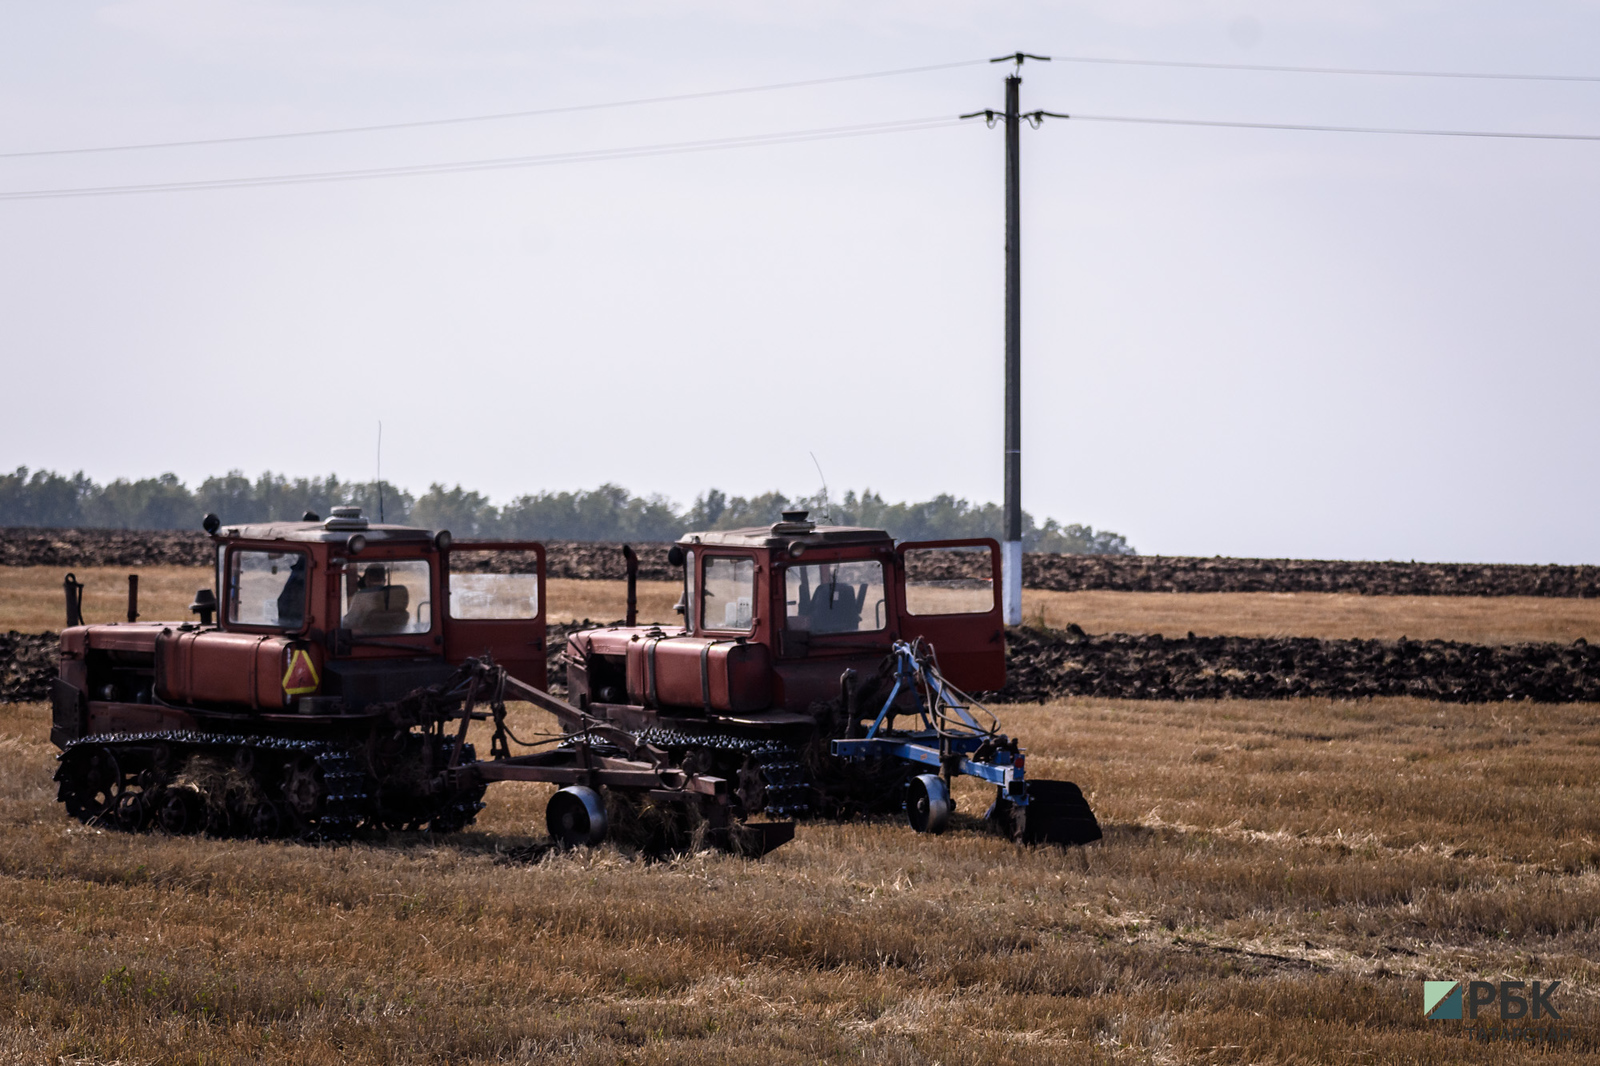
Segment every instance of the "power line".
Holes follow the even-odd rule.
[[[766,92],[943,70],[984,64],[987,60],[977,59],[840,76],[595,103],[434,119],[340,127],[288,132],[58,149],[0,152],[0,159],[104,153],[255,142],[467,124],[653,104],[697,100],[725,96]]]
[[[1448,137],[1573,141],[1600,141],[1600,134],[1576,134],[1467,130],[1395,128],[1227,121],[1081,114],[1057,115],[1043,113],[1046,117],[1069,118],[1081,121],[1273,130]]]
[[[509,111],[465,116],[259,134],[68,148],[0,152],[0,159],[107,153],[270,141],[467,124],[740,95],[937,71],[984,64],[990,60],[969,60],[803,80],[567,106]],[[1225,63],[1057,55],[1055,61],[1084,64],[1318,74],[1492,80],[1600,83],[1600,76],[1480,72],[1462,72]]]
[[[943,116],[845,126],[818,128],[702,140],[432,164],[191,181],[0,192],[0,201],[75,198],[310,184],[534,167],[775,145],[913,131],[959,125],[960,119]]]
[[[441,163],[191,181],[0,192],[0,201],[76,198],[324,183],[534,167],[787,144],[940,128],[962,124],[962,118],[932,117],[855,125],[786,131],[712,139]],[[1344,126],[1104,115],[1034,112],[1024,118],[1048,117],[1081,121],[1176,126],[1368,134],[1566,141],[1600,141],[1600,134],[1578,134]]]
[[[1317,74],[1336,75],[1354,75],[1449,79],[1600,83],[1600,76],[1578,75],[1554,75],[1515,73],[1429,71],[1392,69],[1324,67],[1131,59],[1082,56],[1053,55],[1053,60],[1060,62],[1107,65]]]

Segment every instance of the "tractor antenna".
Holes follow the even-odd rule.
[[[379,508],[379,521],[381,525],[384,521],[384,507],[383,484],[381,470],[382,423],[380,419],[378,423],[376,464],[376,474]]]
[[[829,524],[833,524],[829,493],[824,473],[814,453],[809,452],[821,480],[823,492],[823,516]]]

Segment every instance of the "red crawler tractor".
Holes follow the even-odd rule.
[[[968,775],[997,786],[987,817],[1017,839],[1081,844],[1101,837],[1099,826],[1075,784],[1025,779],[1025,753],[966,692],[999,689],[1005,680],[1005,634],[1001,616],[998,544],[986,539],[896,543],[882,530],[817,525],[797,510],[770,526],[686,535],[672,548],[668,561],[683,567],[682,626],[610,627],[572,633],[566,647],[569,699],[592,716],[629,731],[687,768],[735,781],[741,809],[790,816],[813,812],[827,817],[907,809],[914,828],[939,833],[949,822],[952,778]],[[909,730],[896,727],[906,715],[915,722]]]
[[[769,527],[685,536],[668,556],[684,568],[683,627],[609,627],[572,634],[565,648],[571,702],[546,693],[544,548],[529,542],[452,544],[449,533],[368,523],[355,508],[336,508],[331,518],[224,528],[214,515],[204,523],[216,546],[216,585],[195,594],[194,621],[71,626],[62,633],[60,672],[51,690],[60,800],[75,817],[134,831],[158,825],[171,832],[343,838],[363,827],[456,831],[473,821],[489,783],[505,779],[562,784],[546,810],[550,834],[566,843],[597,843],[619,817],[648,845],[674,847],[698,837],[759,854],[791,838],[796,815],[841,816],[906,809],[918,830],[938,832],[950,821],[952,778],[969,775],[997,786],[989,817],[1016,838],[1082,843],[1100,832],[1075,785],[1025,780],[1025,752],[963,691],[999,688],[1005,673],[996,545],[987,539],[898,545],[882,530],[816,526],[800,511]],[[517,756],[505,714],[506,699],[528,700],[552,712],[564,730],[554,746]],[[493,721],[490,758],[480,760],[466,736],[472,720]]]
[[[53,684],[51,739],[59,748],[59,798],[76,817],[133,831],[157,825],[169,831],[340,838],[363,826],[454,831],[473,821],[488,783],[499,779],[561,783],[546,812],[551,833],[569,843],[596,842],[607,832],[606,790],[633,812],[658,812],[660,823],[705,830],[747,850],[764,851],[793,835],[789,824],[742,827],[729,782],[675,765],[665,755],[546,692],[544,550],[534,542],[452,544],[449,533],[370,523],[354,508],[335,508],[330,518],[224,528],[214,515],[205,521],[216,547],[216,586],[196,593],[192,621],[74,626],[62,632],[59,676]],[[504,708],[506,698],[530,700],[552,712],[570,735],[556,748],[513,757]],[[494,721],[493,752],[481,761],[465,738],[472,720]]]

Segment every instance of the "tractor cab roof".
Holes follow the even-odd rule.
[[[682,546],[710,545],[767,548],[784,548],[798,544],[810,548],[856,545],[875,545],[892,546],[893,538],[884,530],[849,526],[819,526],[808,520],[808,511],[785,511],[782,520],[771,525],[685,534],[678,542]]]
[[[371,524],[361,515],[359,507],[334,507],[328,519],[317,519],[311,516],[299,522],[285,521],[212,527],[208,518],[207,527],[217,537],[256,540],[278,540],[298,542],[346,543],[354,533],[360,533],[368,543],[426,543],[435,539],[432,530],[398,525]]]

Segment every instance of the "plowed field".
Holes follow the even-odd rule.
[[[1386,595],[1600,597],[1600,567],[1305,560],[1288,560],[1138,556],[1083,556],[1028,554],[1023,562],[1025,587],[1065,592],[1099,589],[1136,592],[1306,592]],[[200,531],[51,530],[13,527],[0,530],[0,566],[119,567],[212,564],[211,541]],[[626,576],[619,544],[551,541],[546,543],[549,576],[585,580],[616,580]],[[667,544],[638,544],[641,577],[654,580],[675,580],[679,574],[666,562]]]

